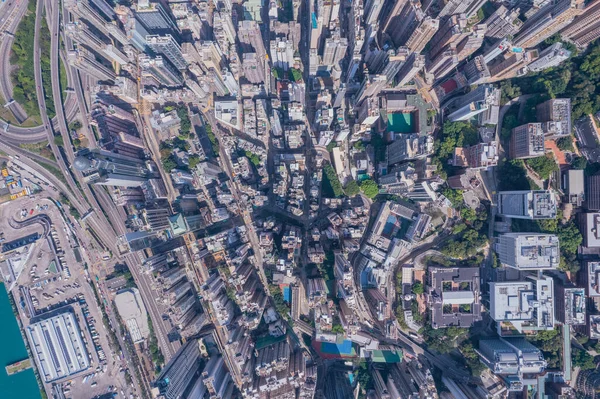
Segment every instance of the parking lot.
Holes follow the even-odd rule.
[[[67,377],[46,385],[49,393],[61,388],[66,398],[93,398],[112,392],[121,398],[129,390],[125,379],[124,366],[119,352],[114,353],[109,344],[109,337],[102,320],[102,315],[93,290],[94,279],[90,277],[84,266],[82,258],[83,252],[79,246],[87,242],[86,237],[75,237],[72,231],[72,222],[65,219],[67,213],[62,212],[55,199],[49,198],[59,196],[51,191],[40,191],[34,195],[21,197],[0,205],[0,233],[0,241],[9,243],[27,236],[37,234],[35,241],[9,252],[0,255],[0,269],[3,277],[11,278],[11,270],[15,275],[13,292],[25,326],[29,324],[29,318],[51,310],[67,306],[75,312],[91,364],[90,368],[79,374]]]

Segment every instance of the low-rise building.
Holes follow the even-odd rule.
[[[487,365],[494,374],[504,376],[509,384],[509,390],[514,391],[518,391],[523,389],[523,374],[534,375],[543,373],[547,365],[542,353],[539,349],[523,338],[500,338],[496,339],[490,339],[480,340],[478,352],[483,363]]]
[[[428,300],[431,311],[431,324],[433,328],[444,328],[452,326],[465,328],[469,327],[482,319],[480,297],[480,288],[479,268],[440,268],[430,267],[428,270],[430,287],[428,293]]]
[[[498,152],[498,144],[495,140],[488,143],[480,143],[476,145],[467,147],[459,147],[455,148],[453,160],[453,165],[457,167],[462,167],[474,169],[485,169],[497,165],[499,157]]]

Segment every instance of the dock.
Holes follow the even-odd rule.
[[[10,364],[5,367],[6,371],[9,376],[26,370],[31,368],[32,367],[31,360],[28,358],[23,360]]]

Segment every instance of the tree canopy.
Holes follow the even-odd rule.
[[[347,196],[352,197],[356,195],[360,192],[360,189],[357,182],[356,181],[352,179],[346,186],[344,190]]]
[[[546,155],[534,158],[528,159],[526,163],[542,180],[547,180],[553,172],[558,171],[558,165],[554,158],[551,154],[546,154]]]
[[[378,194],[379,190],[378,186],[376,182],[370,179],[369,179],[362,181],[360,184],[360,188],[364,195],[371,199],[375,198]]]

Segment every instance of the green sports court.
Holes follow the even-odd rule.
[[[388,132],[402,133],[415,133],[416,131],[415,126],[417,125],[416,121],[417,117],[414,112],[394,112],[387,115],[388,118],[387,129]]]

